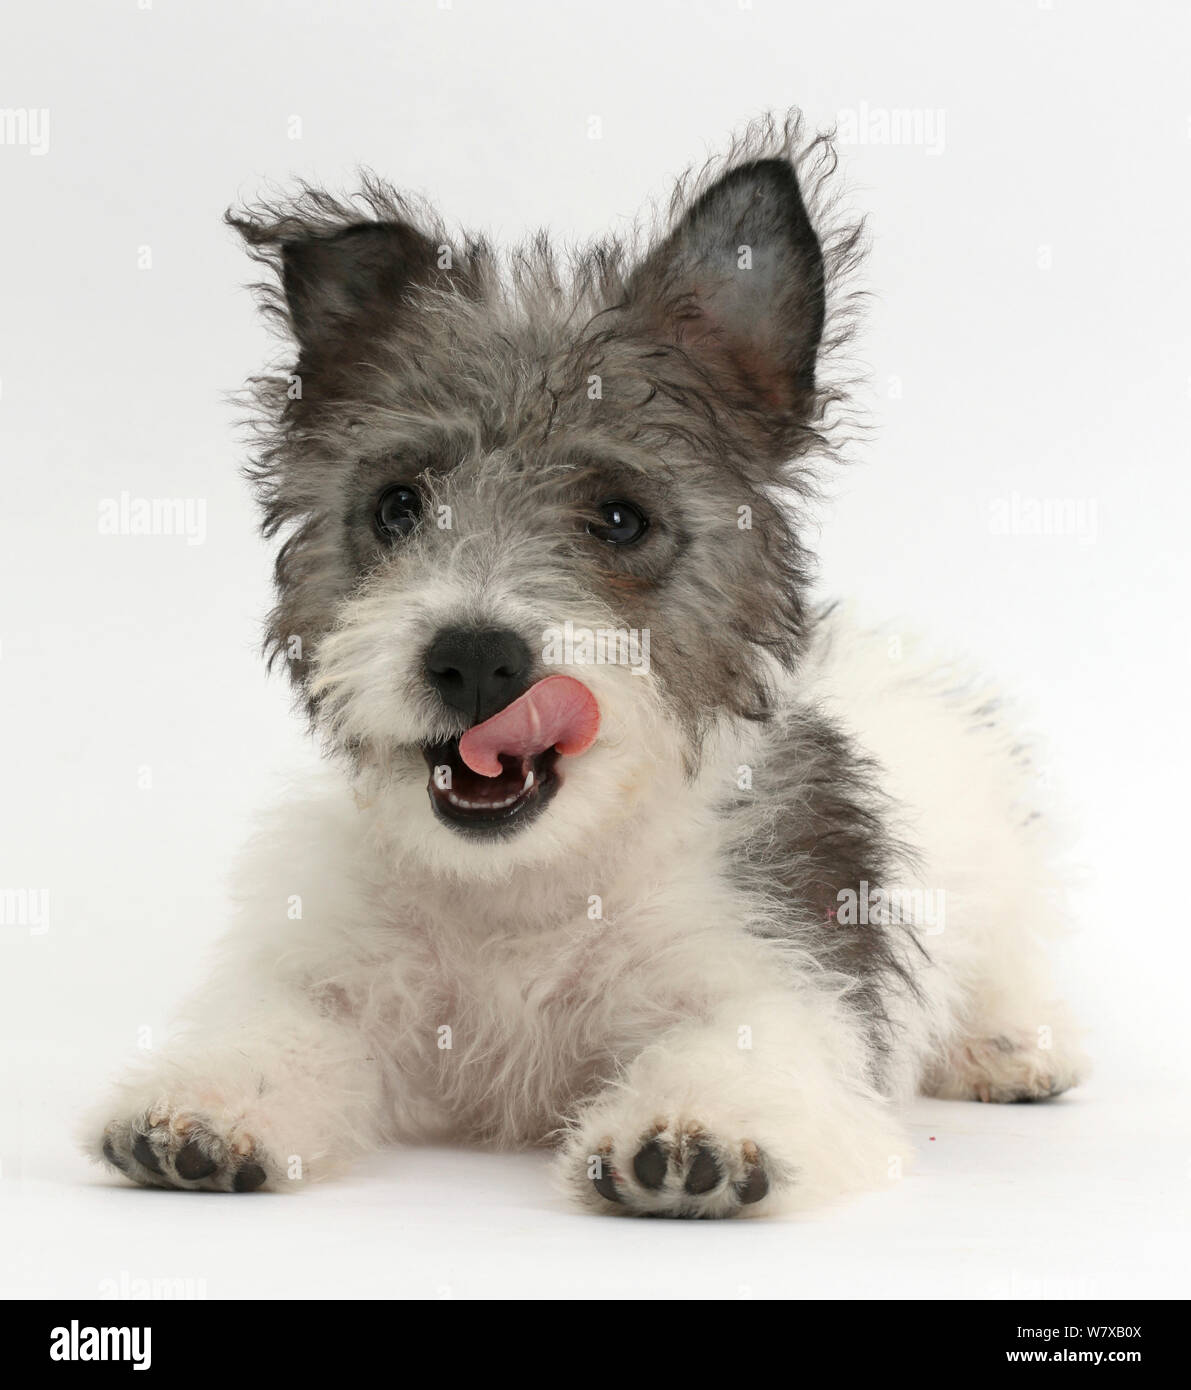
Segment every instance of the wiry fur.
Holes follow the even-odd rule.
[[[183,1187],[293,1187],[382,1142],[453,1138],[500,1146],[556,1142],[563,1186],[594,1211],[716,1216],[816,1202],[896,1175],[905,1146],[894,1107],[919,1085],[956,1098],[1034,1099],[1073,1084],[1079,1054],[1068,1022],[1050,999],[1040,945],[1056,914],[1038,824],[1027,815],[1017,742],[987,715],[988,695],[951,687],[909,658],[892,662],[845,616],[813,606],[800,523],[820,469],[854,429],[841,362],[852,328],[860,229],[835,217],[832,144],[788,122],[754,125],[720,162],[681,182],[663,228],[558,254],[543,235],[502,259],[480,239],[450,236],[436,215],[371,177],[355,201],[310,188],[231,218],[273,276],[264,304],[297,346],[292,370],[256,382],[260,447],[253,469],[268,537],[284,532],[266,645],[286,666],[333,763],[322,784],[282,810],[246,860],[242,914],[217,977],[196,997],[187,1031],[104,1106],[88,1144],[136,1181]],[[566,760],[559,794],[536,820],[509,837],[464,840],[430,811],[422,751],[468,727],[426,681],[425,655],[436,634],[455,625],[508,629],[539,651],[543,630],[568,620],[578,627],[651,632],[649,674],[610,664],[576,670],[600,704],[600,738],[585,756]],[[946,917],[855,925],[839,916],[845,896],[883,887],[946,903]],[[585,532],[606,498],[634,498],[652,519],[646,542],[617,552]],[[424,521],[396,546],[381,541],[372,523],[378,493],[398,481],[420,489]]]

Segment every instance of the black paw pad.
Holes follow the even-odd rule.
[[[153,1149],[146,1135],[138,1133],[133,1144],[132,1152],[136,1160],[148,1170],[158,1174],[162,1173],[160,1161]]]
[[[105,1139],[103,1145],[102,1151],[104,1159],[110,1164],[121,1171],[125,1171],[125,1164],[117,1154],[110,1139]]]
[[[646,1189],[655,1190],[661,1188],[666,1175],[668,1164],[668,1154],[658,1139],[654,1139],[640,1148],[633,1161],[633,1171],[638,1182]]]
[[[759,1164],[750,1169],[743,1181],[736,1185],[737,1198],[742,1205],[751,1205],[763,1199],[769,1193],[769,1180],[768,1175],[764,1167]]]
[[[233,1181],[233,1190],[237,1192],[249,1192],[257,1190],[265,1183],[267,1175],[261,1166],[253,1162],[246,1162],[237,1172]]]
[[[701,1144],[696,1149],[689,1166],[683,1189],[689,1194],[698,1195],[706,1193],[713,1189],[721,1179],[722,1174],[720,1166],[711,1150]]]
[[[211,1176],[217,1169],[217,1162],[202,1151],[197,1142],[190,1140],[180,1151],[175,1159],[174,1166],[179,1177],[187,1181],[198,1181]]]
[[[597,1193],[605,1199],[614,1203],[619,1203],[623,1200],[616,1187],[615,1176],[610,1157],[613,1142],[609,1139],[603,1142],[594,1157],[594,1173],[589,1169],[590,1180]]]

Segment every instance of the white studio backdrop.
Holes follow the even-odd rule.
[[[279,677],[267,681],[256,651],[271,565],[238,467],[247,455],[230,394],[275,351],[244,289],[254,270],[220,217],[227,204],[300,176],[345,189],[362,164],[431,199],[450,221],[510,242],[544,224],[573,239],[624,226],[753,115],[798,104],[812,127],[841,126],[841,171],[849,205],[869,216],[868,325],[858,346],[873,434],[821,512],[822,592],[856,598],[864,613],[966,653],[1004,682],[1040,739],[1044,799],[1070,819],[1078,927],[1066,972],[1091,1024],[1103,1106],[1147,1096],[1154,1122],[1185,1110],[1187,934],[1176,876],[1185,857],[1187,587],[1184,547],[1191,384],[1189,12],[1179,3],[779,4],[774,0],[587,4],[412,0],[401,3],[21,3],[8,5],[0,64],[0,467],[0,691],[3,697],[0,888],[48,911],[46,931],[13,917],[0,928],[1,1181],[96,1182],[69,1145],[73,1112],[141,1041],[157,1039],[226,919],[225,874],[257,811],[312,754]],[[140,498],[184,501],[188,535],[105,534],[99,518]],[[1187,1167],[1175,1146],[1154,1171],[1175,1190]]]

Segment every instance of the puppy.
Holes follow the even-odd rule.
[[[138,1183],[192,1190],[294,1189],[383,1144],[459,1140],[497,1147],[554,1144],[561,1185],[592,1213],[720,1217],[808,1206],[898,1177],[907,1148],[897,1105],[915,1092],[992,1102],[1049,1098],[1077,1081],[1079,1045],[1048,981],[1041,944],[1059,914],[1021,745],[988,690],[938,671],[811,599],[805,511],[850,419],[831,366],[853,325],[845,281],[862,247],[858,228],[833,226],[830,140],[803,140],[794,120],[754,125],[726,156],[678,187],[666,226],[632,246],[609,239],[561,256],[544,235],[502,258],[482,238],[453,238],[431,212],[371,178],[349,203],[307,186],[292,201],[228,215],[271,277],[264,306],[288,336],[285,369],[254,387],[263,442],[252,468],[269,537],[282,535],[266,645],[287,671],[329,758],[322,779],[276,813],[242,868],[240,918],[177,1038],[106,1102],[87,1130],[90,1152]]]

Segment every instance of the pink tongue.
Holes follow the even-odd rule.
[[[469,769],[484,776],[497,778],[503,771],[498,755],[517,757],[538,754],[552,747],[566,755],[577,755],[586,751],[595,740],[600,718],[597,701],[587,686],[570,676],[552,675],[538,682],[499,713],[468,730],[460,739],[459,753]]]

